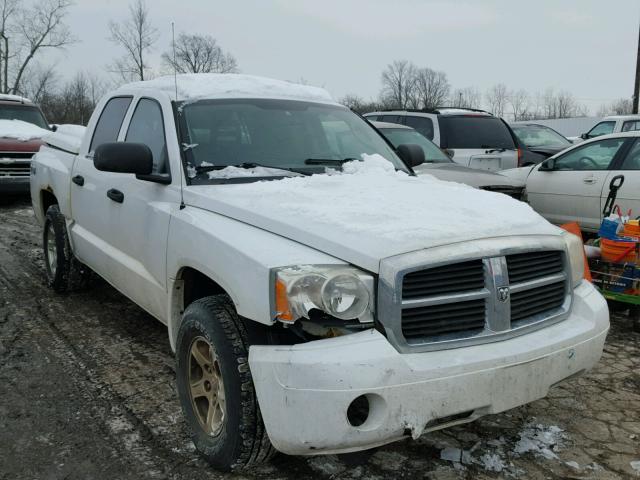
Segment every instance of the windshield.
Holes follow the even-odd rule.
[[[0,105],[0,120],[18,120],[30,123],[44,129],[50,129],[45,119],[40,110],[36,107],[31,106],[5,105]]]
[[[209,100],[185,104],[180,107],[181,132],[189,176],[195,184],[227,181],[234,178],[245,178],[240,181],[253,181],[257,178],[295,174],[325,173],[327,168],[340,168],[343,162],[355,159],[362,160],[362,154],[379,154],[393,163],[397,169],[407,171],[406,167],[380,135],[365,121],[345,107],[300,101],[263,99],[229,99],[225,100]],[[246,174],[249,169],[255,171],[254,175]],[[231,165],[239,168],[224,168]]]
[[[502,149],[515,149],[514,140],[505,124],[497,117],[473,115],[463,116],[449,116],[441,115],[440,119],[441,141],[441,147],[455,149],[485,149],[489,148]]]
[[[425,161],[431,163],[450,163],[453,161],[446,155],[432,142],[415,130],[406,128],[383,128],[379,130],[396,148],[400,145],[405,144],[414,144],[418,145],[423,149],[425,156]]]
[[[543,126],[535,125],[512,125],[512,128],[520,140],[528,147],[567,147],[573,145],[567,139],[552,129]]]

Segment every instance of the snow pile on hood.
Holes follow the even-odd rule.
[[[241,74],[223,74],[207,73],[205,74],[183,74],[177,76],[178,90],[178,99],[190,102],[202,99],[229,98],[271,98],[301,100],[335,104],[336,102],[327,91],[321,88],[261,77]],[[175,97],[175,86],[174,75],[161,77],[148,81],[131,83],[123,86],[121,90],[142,89],[155,89],[163,91],[173,98]]]
[[[231,166],[224,168],[225,169],[208,172],[208,177],[211,179],[224,179],[244,177],[261,177],[284,176],[300,176],[301,174],[275,168],[262,167],[242,168]]]
[[[71,153],[78,153],[86,131],[86,127],[79,125],[67,124],[57,125],[57,130],[53,133],[49,132],[45,139],[46,143],[55,147]]]
[[[515,227],[536,227],[539,234],[557,233],[555,229],[528,206],[505,195],[471,188],[462,184],[441,181],[431,176],[414,177],[394,170],[394,165],[379,155],[364,155],[362,160],[345,163],[342,171],[330,174],[287,178],[277,181],[258,182],[238,188],[225,185],[215,196],[223,201],[231,200],[233,204],[269,216],[274,214],[304,223],[310,221],[351,232],[357,235],[374,235],[390,241],[428,238],[454,241],[464,230],[472,230],[479,237],[505,234]]]
[[[48,130],[43,129],[33,124],[18,120],[0,120],[0,137],[4,138],[13,139],[25,142],[36,139],[40,139],[52,133]]]

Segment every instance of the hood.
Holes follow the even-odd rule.
[[[475,169],[452,163],[425,163],[413,169],[417,175],[429,174],[441,180],[462,183],[478,188],[488,186],[506,186],[523,187],[524,183],[511,179],[499,174],[484,170]]]
[[[527,146],[527,149],[533,152],[544,156],[548,158],[570,147],[571,145],[566,146],[555,147],[545,146]]]
[[[18,140],[20,139],[2,137],[0,133],[0,152],[19,152],[24,153],[37,152],[44,143],[43,141],[38,139],[34,139],[26,141]]]
[[[535,165],[529,165],[529,166],[514,168],[513,169],[501,170],[500,174],[511,179],[515,181],[526,183],[527,178],[535,167]]]
[[[191,186],[184,189],[184,198],[187,205],[218,213],[301,243],[372,272],[378,272],[380,259],[436,246],[483,238],[514,235],[559,234],[560,230],[546,221],[527,205],[504,195],[476,189],[463,184],[441,181],[429,175],[418,177],[395,171],[393,165],[379,155],[363,156],[364,160],[346,163],[341,172],[250,183]],[[269,245],[256,245],[256,248],[267,249]]]

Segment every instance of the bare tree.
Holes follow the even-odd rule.
[[[416,71],[415,77],[413,97],[415,102],[415,108],[428,109],[433,109],[443,105],[445,103],[450,91],[450,85],[445,72],[437,71],[427,68],[421,68]]]
[[[124,82],[133,79],[144,80],[149,69],[146,59],[147,54],[152,48],[158,39],[158,32],[149,19],[149,12],[144,0],[136,0],[129,7],[129,18],[121,22],[109,22],[110,40],[124,49],[126,53],[123,57],[114,61],[111,70],[120,74]]]
[[[499,83],[490,88],[485,95],[486,101],[493,114],[499,117],[504,117],[509,95],[506,85]]]
[[[39,104],[46,100],[53,92],[57,77],[53,67],[43,67],[40,65],[36,64],[29,67],[24,76],[26,80],[23,83],[21,93],[36,103]]]
[[[460,89],[456,89],[453,93],[450,101],[453,107],[462,108],[473,108],[477,109],[481,107],[481,94],[477,88],[471,87],[468,87]]]
[[[195,34],[191,35],[181,33],[175,43],[175,62],[172,49],[164,53],[162,56],[163,61],[167,67],[180,73],[234,73],[238,71],[236,59],[230,54],[224,52],[213,37],[206,35],[199,35]]]
[[[511,92],[507,100],[511,107],[514,121],[524,120],[529,116],[528,108],[529,110],[530,99],[528,93],[523,89]]]
[[[0,37],[2,41],[1,46],[0,63],[2,67],[0,71],[0,90],[4,93],[20,93],[23,89],[23,78],[30,65],[40,52],[46,49],[64,48],[75,40],[64,20],[74,2],[70,0],[41,0],[26,8],[21,0],[3,0],[0,4]]]
[[[607,105],[602,105],[599,109],[597,115],[602,117],[609,115],[624,115],[631,114],[633,110],[633,103],[632,99],[626,98],[621,98],[614,101]]]
[[[406,60],[400,60],[388,65],[382,74],[382,86],[381,99],[383,103],[390,106],[390,108],[408,108],[410,105],[410,101],[415,89],[416,66]]]

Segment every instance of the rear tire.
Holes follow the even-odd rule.
[[[71,250],[64,216],[60,211],[58,205],[52,205],[47,209],[43,232],[43,243],[45,268],[48,285],[55,291],[59,293],[77,290],[84,288],[89,284],[91,277],[91,270],[76,259]]]
[[[176,345],[176,366],[178,394],[196,449],[211,465],[221,470],[241,469],[268,461],[275,453],[263,423],[248,363],[248,337],[242,319],[238,316],[230,299],[225,294],[201,298],[189,305],[184,314]]]

